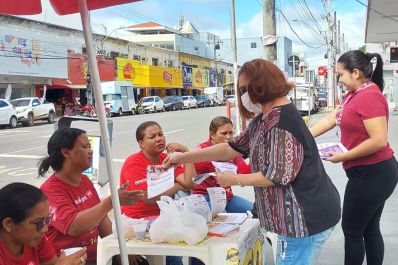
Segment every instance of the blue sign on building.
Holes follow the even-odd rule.
[[[183,82],[183,88],[192,87],[192,68],[193,67],[184,65],[182,66]]]

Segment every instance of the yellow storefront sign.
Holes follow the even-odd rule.
[[[168,88],[182,88],[182,73],[181,69],[169,68],[154,66],[145,65],[140,62],[141,61],[122,58],[117,58],[117,80],[127,81],[131,81],[135,87],[141,87]]]
[[[201,88],[208,87],[209,85],[209,71],[204,69],[194,68],[192,70],[192,87],[195,88]]]
[[[143,87],[149,87],[149,66],[147,65],[142,65],[140,61],[123,58],[117,58],[116,62],[117,64],[117,80],[126,81],[130,81],[132,82],[134,86]]]
[[[182,76],[182,71],[181,69],[169,68],[154,66],[149,66],[149,79],[150,87],[169,88],[181,88],[183,87]]]

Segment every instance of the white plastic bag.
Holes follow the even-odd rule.
[[[200,215],[184,209],[184,208],[178,206],[176,201],[167,196],[162,196],[160,201],[157,202],[160,208],[160,215],[151,226],[149,230],[149,234],[152,242],[157,243],[167,242],[171,243],[175,243],[183,241],[190,245],[195,244],[204,239],[207,234],[208,230],[207,224],[205,218]]]

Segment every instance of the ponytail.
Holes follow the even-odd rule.
[[[50,167],[50,159],[51,158],[48,157],[44,158],[39,162],[38,167],[38,176],[40,177],[44,177],[44,176],[48,171]]]
[[[352,50],[354,51],[349,51],[340,56],[337,62],[343,64],[345,69],[349,70],[352,73],[354,69],[360,70],[363,74],[364,78],[367,78],[374,82],[379,88],[382,92],[384,88],[383,75],[383,61],[379,53],[366,53],[366,54],[361,51],[357,50]],[[376,65],[373,70],[373,64],[372,60],[376,57]]]
[[[381,56],[377,53],[366,53],[366,55],[369,59],[370,60],[370,64],[372,64],[372,59],[375,58],[376,58],[376,65],[374,69],[370,78],[374,83],[378,85],[378,86],[382,93],[384,88],[383,71],[383,61]]]

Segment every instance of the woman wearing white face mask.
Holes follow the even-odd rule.
[[[326,173],[319,155],[316,144],[303,120],[295,107],[286,97],[293,85],[288,82],[282,72],[271,62],[259,59],[245,63],[239,73],[239,80],[238,103],[241,115],[246,119],[253,119],[247,129],[227,143],[223,143],[203,149],[183,153],[173,153],[164,160],[164,166],[181,163],[214,160],[230,160],[239,155],[249,155],[251,164],[251,174],[236,174],[227,171],[217,176],[218,183],[223,186],[254,186],[255,192],[255,201],[261,226],[264,230],[276,233],[278,238],[276,249],[276,265],[282,265],[289,264],[302,265],[314,264],[324,243],[340,219],[340,198],[337,190]]]

